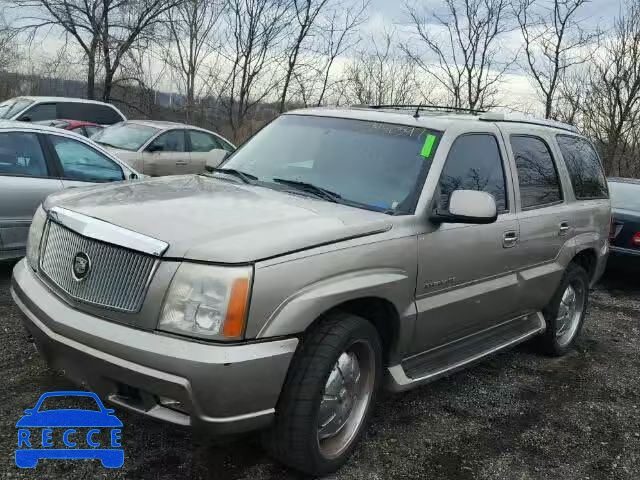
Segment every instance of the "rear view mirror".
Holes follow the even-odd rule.
[[[431,220],[440,223],[457,223],[480,224],[487,224],[495,222],[497,218],[497,207],[495,199],[492,195],[486,192],[471,190],[457,190],[452,193],[450,198],[448,211],[436,210],[431,216]]]

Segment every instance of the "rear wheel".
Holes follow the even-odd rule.
[[[311,475],[324,475],[336,470],[346,461],[361,436],[370,417],[381,377],[382,349],[378,333],[371,323],[361,317],[340,313],[325,319],[305,336],[300,349],[291,365],[290,372],[279,402],[274,426],[264,437],[266,447],[274,457],[290,467]]]
[[[567,353],[573,346],[581,330],[586,313],[589,290],[589,278],[587,272],[579,265],[571,263],[567,269],[561,283],[548,306],[543,311],[547,326],[545,333],[539,339],[538,345],[544,353],[555,356],[561,356]]]

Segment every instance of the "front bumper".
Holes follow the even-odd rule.
[[[23,313],[25,326],[33,337],[40,352],[52,367],[63,370],[68,377],[77,383],[87,386],[105,400],[148,416],[178,424],[204,428],[215,434],[232,434],[263,428],[271,422],[279,395],[298,342],[296,338],[240,345],[215,345],[186,340],[152,331],[139,330],[101,319],[75,310],[48,290],[23,259],[14,268],[11,291],[14,300]],[[170,399],[180,403],[169,408],[162,399]]]

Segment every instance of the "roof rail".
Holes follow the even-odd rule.
[[[520,114],[514,114],[491,112],[485,112],[478,118],[482,121],[495,122],[504,122],[521,123],[551,127],[568,131],[575,133],[580,133],[579,129],[572,125],[554,120],[536,118],[532,116]]]
[[[353,108],[365,108],[377,110],[384,109],[411,110],[415,110],[415,117],[419,116],[419,111],[431,111],[447,113],[469,113],[475,115],[485,113],[487,112],[483,110],[458,107],[443,106],[424,104],[384,104],[374,105],[368,104],[370,105],[354,105]]]

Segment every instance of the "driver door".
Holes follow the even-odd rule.
[[[164,132],[159,135],[147,145],[143,153],[144,173],[151,176],[158,176],[188,174],[192,172],[190,154],[186,149],[185,133],[185,129],[176,129]]]
[[[416,303],[418,311],[414,349],[417,353],[444,345],[481,331],[511,318],[517,310],[518,286],[517,269],[519,224],[516,216],[510,170],[498,132],[488,131],[461,135],[454,141],[442,172],[436,197],[439,209],[447,211],[451,192],[461,189],[486,191],[495,197],[499,215],[495,223],[484,225],[456,224],[441,224],[438,229],[418,237],[418,256],[419,268],[416,292]]]

